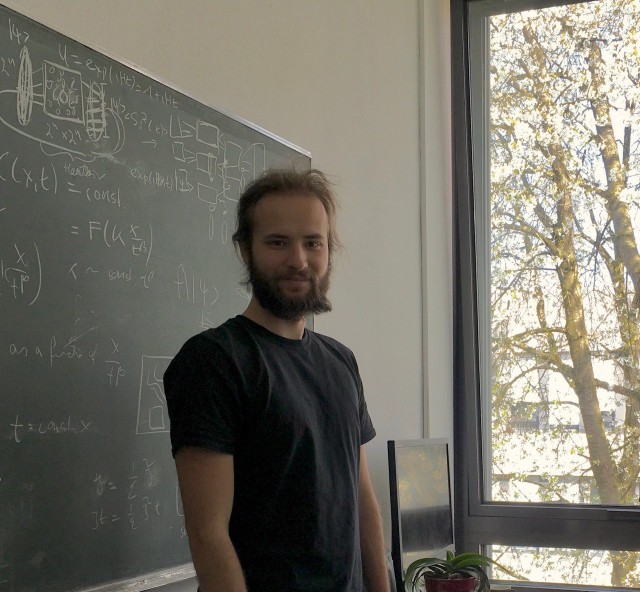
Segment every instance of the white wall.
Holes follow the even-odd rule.
[[[11,0],[5,4],[67,35],[125,61],[208,104],[242,117],[312,152],[312,164],[333,176],[341,202],[338,229],[347,251],[337,259],[331,295],[335,311],[317,319],[316,329],[341,340],[356,351],[371,413],[379,435],[368,447],[368,456],[383,511],[386,538],[390,541],[386,452],[386,440],[451,435],[451,301],[448,37],[448,1],[444,0],[60,0]],[[194,588],[183,584],[170,587],[174,591]]]

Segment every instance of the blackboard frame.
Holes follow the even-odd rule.
[[[76,35],[70,35],[65,31],[52,28],[39,22],[38,17],[11,3],[3,2],[0,6],[0,11],[5,11],[16,18],[29,20],[33,26],[52,32],[55,36],[83,46],[87,51],[98,54],[102,57],[139,74],[151,80],[158,85],[198,103],[207,109],[215,112],[263,136],[272,140],[296,153],[310,166],[311,153],[247,120],[234,115],[225,110],[211,106],[194,95],[183,90],[165,79],[126,59],[87,41]],[[127,578],[117,579],[91,587],[73,588],[85,592],[110,592],[118,590],[128,590],[132,592],[136,592],[153,588],[194,577],[195,573],[191,562],[177,565],[168,565],[166,569],[152,571]]]
[[[175,567],[169,570],[161,570],[149,573],[143,574],[133,579],[123,579],[94,587],[82,589],[82,592],[142,592],[163,586],[194,578],[197,577],[192,563],[187,563]]]

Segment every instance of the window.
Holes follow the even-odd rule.
[[[541,0],[451,0],[455,181],[455,390],[456,404],[455,483],[457,548],[472,550],[480,546],[537,586],[561,588],[570,585],[640,588],[640,236],[640,0],[599,0],[564,3]]]

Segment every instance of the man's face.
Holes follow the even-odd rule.
[[[256,205],[253,213],[254,223],[251,250],[243,253],[254,295],[261,307],[278,318],[289,320],[299,320],[312,313],[318,314],[332,309],[326,295],[329,285],[330,266],[329,261],[328,234],[329,227],[327,214],[320,200],[314,196],[299,194],[270,194],[261,199]]]

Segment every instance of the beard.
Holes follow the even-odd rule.
[[[319,279],[309,270],[285,273],[272,277],[265,276],[254,264],[252,256],[248,262],[247,267],[248,279],[247,283],[251,285],[253,294],[262,307],[278,318],[285,320],[300,320],[311,314],[319,314],[331,311],[332,307],[327,297],[330,281],[330,265],[323,277]],[[308,281],[309,287],[305,293],[297,297],[290,297],[284,294],[278,282],[288,279],[304,279]]]

